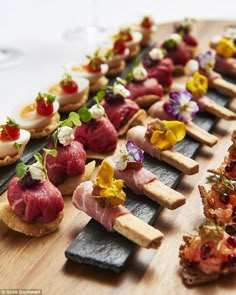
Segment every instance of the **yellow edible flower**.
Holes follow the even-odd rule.
[[[200,72],[195,72],[193,76],[188,79],[186,85],[186,89],[191,93],[193,97],[198,98],[202,97],[207,91],[208,85],[208,79],[204,76],[199,73]]]
[[[124,203],[126,196],[125,192],[122,190],[124,181],[120,179],[113,179],[114,172],[113,168],[107,161],[103,161],[99,169],[98,173],[96,177],[96,182],[100,189],[100,196],[107,199],[108,203],[109,203],[116,206]]]
[[[159,130],[154,130],[154,131],[150,139],[150,142],[155,145],[161,150],[168,149],[174,146],[176,143],[184,138],[186,134],[186,130],[185,125],[183,122],[177,121],[167,121],[163,120],[162,123],[162,128]]]
[[[216,52],[221,56],[225,57],[226,58],[232,57],[236,52],[236,48],[232,39],[222,38],[218,43],[216,48]]]

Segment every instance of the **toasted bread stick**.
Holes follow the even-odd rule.
[[[216,78],[211,82],[212,88],[213,88],[224,94],[231,96],[232,96],[236,95],[236,85],[233,84],[221,78]]]
[[[146,184],[145,183],[143,190],[145,195],[152,199],[152,200],[157,202],[163,206],[167,208],[172,210],[177,208],[185,204],[186,200],[186,199],[183,195],[176,191],[170,188],[159,181],[155,180]]]
[[[222,118],[226,120],[235,120],[236,118],[236,113],[218,104],[211,100],[205,107],[204,105],[204,110],[220,118]]]
[[[116,218],[114,223],[113,225],[113,229],[138,245],[145,248],[151,248],[155,249],[159,247],[163,238],[163,234],[158,230],[143,221],[135,216],[131,214],[125,214]]]
[[[198,173],[199,169],[199,163],[194,160],[185,156],[182,154],[174,150],[164,150],[160,152],[160,159],[174,167],[184,173],[190,175],[197,173]]]
[[[186,130],[189,135],[200,142],[207,145],[208,146],[212,147],[213,146],[218,142],[218,138],[217,137],[213,135],[201,128],[191,121],[186,124]]]

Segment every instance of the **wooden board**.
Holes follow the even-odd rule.
[[[185,176],[176,189],[189,197],[186,205],[174,211],[163,210],[154,225],[161,230],[166,236],[162,246],[158,251],[139,249],[123,272],[119,274],[112,273],[108,271],[89,266],[81,265],[67,261],[64,255],[65,250],[80,232],[89,219],[84,213],[77,210],[71,205],[69,197],[66,201],[65,217],[58,232],[39,239],[32,239],[10,231],[0,224],[1,248],[0,286],[14,288],[42,288],[44,294],[63,294],[71,290],[75,293],[89,294],[95,292],[102,294],[113,292],[124,292],[147,293],[152,294],[161,292],[165,294],[172,294],[177,287],[180,294],[187,294],[188,290],[183,286],[178,273],[178,249],[183,233],[192,232],[194,226],[199,225],[202,219],[202,209],[196,185],[205,182],[206,169],[217,167],[230,144],[230,134],[235,126],[235,122],[228,122],[220,120],[213,130],[220,140],[218,144],[213,148],[202,147],[199,151],[197,159],[200,163],[200,173],[195,176]],[[219,33],[228,22],[197,22],[195,29],[195,36],[201,36],[201,47],[214,33]],[[229,294],[235,287],[235,275],[229,279],[221,280],[217,287],[212,286],[197,288],[197,295],[209,290],[216,295],[219,289],[220,294]],[[159,39],[171,32],[172,24],[163,24],[159,30]],[[168,181],[168,175],[162,175],[164,181]],[[184,149],[188,155],[188,145]],[[20,271],[15,265],[21,266]],[[236,110],[235,102],[232,107]],[[204,126],[205,118],[202,123]],[[207,25],[207,33],[205,28]]]

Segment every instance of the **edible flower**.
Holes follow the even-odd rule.
[[[124,170],[129,167],[134,169],[136,168],[140,169],[142,167],[144,158],[144,153],[132,140],[128,140],[126,144],[122,144],[119,150],[114,156],[113,159],[116,164],[117,169],[120,170]]]
[[[195,72],[193,76],[188,79],[186,85],[186,89],[191,93],[193,97],[198,98],[202,97],[207,91],[208,85],[208,79],[204,76],[199,73],[200,72]]]
[[[168,149],[173,147],[176,143],[184,138],[186,134],[186,130],[185,125],[183,122],[177,121],[170,121],[162,120],[164,121],[157,120],[153,123],[149,124],[148,129],[148,130],[153,129],[152,132],[151,139],[150,137],[150,142],[162,150]]]
[[[223,35],[224,35],[224,37],[229,39],[236,40],[236,27],[230,27],[226,28],[226,29]]]
[[[216,52],[221,56],[227,58],[233,57],[236,52],[236,48],[233,40],[232,39],[222,38],[218,43],[216,47]]]
[[[96,177],[96,182],[99,189],[99,194],[101,198],[105,198],[105,206],[107,206],[110,204],[114,206],[117,206],[124,203],[126,196],[125,192],[122,190],[124,181],[121,179],[115,179],[113,178],[114,174],[114,170],[110,163],[106,162],[108,161],[103,161],[99,169],[98,173]]]
[[[81,122],[79,114],[75,112],[70,112],[68,118],[64,120],[59,122],[59,125],[57,129],[52,135],[54,147],[57,147],[57,144],[58,142],[64,146],[66,146],[70,144],[74,139],[73,128],[71,127],[76,126],[80,126],[81,124]]]
[[[174,91],[169,94],[170,98],[169,101],[164,104],[164,109],[167,114],[170,114],[176,119],[186,123],[192,120],[196,114],[199,110],[199,108],[196,102],[191,100],[192,96],[190,92],[186,91],[182,91],[180,92]]]
[[[214,51],[207,51],[207,52],[199,54],[198,59],[199,64],[200,68],[208,72],[214,71],[213,70],[215,65],[215,53],[212,52]]]

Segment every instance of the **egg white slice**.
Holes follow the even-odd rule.
[[[136,31],[132,32],[131,33],[133,40],[127,41],[125,43],[128,48],[132,46],[140,43],[142,39],[142,34],[140,32]]]
[[[82,64],[80,65],[81,64],[76,65],[77,64],[73,65],[67,65],[66,67],[68,70],[70,74],[71,72],[74,77],[77,76],[83,77],[88,79],[90,83],[92,83],[96,81],[101,77],[105,75],[107,73],[108,69],[109,68],[107,64],[101,64],[101,72],[96,73],[92,73],[87,71],[86,70]]]
[[[25,147],[28,142],[30,138],[30,132],[26,131],[27,130],[20,129],[20,135],[19,139],[12,141],[4,141],[0,140],[0,159],[4,159],[6,156],[10,156],[10,157],[14,156],[18,153],[18,149],[14,147],[14,143],[21,144],[21,146]]]
[[[32,103],[31,101],[30,103],[23,105],[19,105],[17,106],[11,111],[10,116],[12,118],[18,123],[21,129],[29,130],[34,129],[39,129],[44,127],[49,124],[49,123],[51,119],[58,110],[59,108],[59,103],[56,99],[53,104],[53,112],[51,115],[47,116],[42,116],[38,114],[37,113],[35,109],[32,109],[34,110],[28,112],[24,117],[22,117],[21,112],[23,108],[27,105],[31,105]]]
[[[85,93],[89,86],[89,80],[85,78],[76,76],[77,77],[73,76],[72,78],[76,83],[78,86],[78,90],[76,93],[70,94],[66,94],[62,89],[59,84],[59,82],[53,85],[48,88],[47,92],[53,95],[55,95],[61,107],[62,106],[68,104],[74,103],[78,102],[81,98],[84,92]]]

